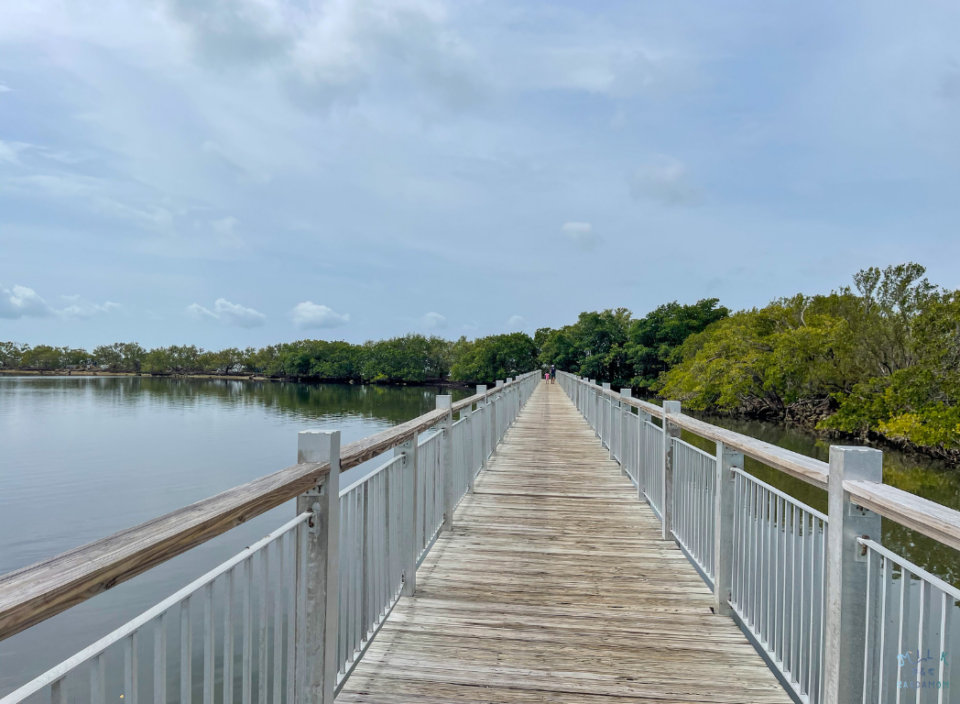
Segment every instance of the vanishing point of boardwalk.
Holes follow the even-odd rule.
[[[416,596],[402,598],[337,699],[343,702],[626,702],[678,702],[785,703],[791,700],[731,618],[713,614],[711,592],[673,541],[662,540],[659,521],[601,446],[594,433],[559,386],[541,383],[478,479],[474,494],[466,496],[455,512],[453,532],[443,532],[419,570]]]

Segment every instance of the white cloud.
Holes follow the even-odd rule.
[[[232,216],[228,216],[221,219],[211,221],[211,226],[213,227],[214,231],[223,236],[233,236],[236,228],[240,221]]]
[[[8,289],[0,287],[0,318],[14,319],[25,317],[44,317],[55,316],[65,319],[85,319],[100,314],[105,314],[122,307],[118,304],[108,301],[103,304],[98,304],[82,299],[79,295],[61,296],[68,304],[64,308],[58,309],[51,306],[34,290],[23,286],[15,285]]]
[[[14,285],[10,288],[0,288],[0,318],[14,319],[24,317],[45,317],[54,313],[53,309],[32,289],[18,285]]]
[[[421,323],[425,328],[433,330],[441,330],[447,328],[447,318],[439,313],[433,312],[428,312],[421,318]]]
[[[3,83],[0,83],[0,93],[9,92],[13,91],[7,85]]]
[[[56,312],[63,317],[74,319],[82,319],[91,317],[98,314],[106,314],[113,310],[117,310],[121,308],[119,304],[108,301],[103,304],[97,304],[83,299],[78,295],[74,295],[61,297],[70,303],[64,308]]]
[[[687,169],[684,163],[672,157],[658,156],[638,168],[629,182],[632,196],[638,200],[652,201],[665,205],[685,205],[697,202],[701,195],[698,189],[691,184]]]
[[[165,3],[171,16],[187,31],[197,56],[219,69],[230,67],[269,68],[300,104],[327,108],[337,102],[354,103],[360,94],[383,79],[383,73],[390,73],[445,105],[456,108],[476,102],[480,89],[470,65],[470,51],[448,25],[447,12],[438,0],[335,0],[294,8],[278,0],[169,0]]]
[[[291,316],[295,325],[302,329],[329,328],[339,327],[348,323],[350,319],[350,314],[338,314],[325,305],[319,305],[309,301],[298,303],[291,311]]]
[[[569,240],[579,247],[585,250],[590,250],[595,248],[601,241],[599,237],[593,230],[592,223],[582,222],[567,222],[560,228]]]
[[[199,321],[211,321],[216,320],[225,322],[239,327],[250,328],[262,326],[266,320],[267,316],[254,309],[245,307],[239,304],[232,303],[221,297],[215,303],[214,310],[212,311],[196,303],[192,304],[186,308],[185,315]]]
[[[217,320],[218,316],[208,309],[196,303],[186,306],[185,315],[198,321],[211,320]]]
[[[518,315],[512,315],[507,322],[507,326],[512,330],[521,330],[527,326],[527,321],[522,316]]]
[[[23,149],[25,145],[14,142],[5,142],[0,139],[0,163],[6,162],[12,164],[19,164],[20,162],[18,152]]]

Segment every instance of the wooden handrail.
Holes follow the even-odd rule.
[[[0,640],[5,639],[132,578],[273,508],[318,485],[330,471],[330,464],[305,463],[295,465],[99,540],[7,574],[0,576]]]
[[[960,550],[960,512],[937,503],[885,484],[863,481],[843,481],[843,489],[848,492],[853,503],[914,530],[956,550]]]
[[[960,551],[960,512],[894,487],[880,483],[863,481],[843,481],[843,487],[854,503]],[[829,464],[738,433],[721,428],[683,414],[671,415],[671,422],[701,437],[719,442],[767,465],[822,489],[827,489]],[[580,379],[587,387],[659,417],[663,417],[663,410],[653,404],[622,396],[618,393]]]
[[[670,416],[672,423],[697,435],[716,442],[720,442],[760,462],[822,489],[826,489],[829,467],[827,463],[736,432],[721,428],[681,413]],[[586,381],[580,381],[589,388],[649,414],[662,419],[664,414],[661,407],[638,399],[622,396],[617,392]]]
[[[0,641],[5,639],[134,577],[292,499],[319,484],[329,472],[329,464],[303,463],[289,467],[120,532],[4,575],[0,575]],[[528,373],[509,383],[453,404],[453,408],[431,411],[412,420],[346,445],[341,450],[341,472],[359,465],[382,454],[434,426],[447,416],[521,383]]]

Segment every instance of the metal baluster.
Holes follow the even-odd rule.
[[[125,638],[124,651],[124,686],[125,700],[126,704],[137,704],[138,700],[138,654],[137,650],[138,642],[138,632],[135,631]]]
[[[283,546],[279,539],[270,546],[265,546],[264,550],[272,546],[277,562],[273,604],[274,610],[273,637],[273,704],[281,704],[282,688],[283,656],[283,625],[282,621],[285,565]]]
[[[224,636],[222,675],[223,679],[223,693],[222,700],[223,704],[232,704],[233,698],[234,635],[233,626],[233,594],[234,570],[230,569],[224,576],[224,624],[223,628]]]
[[[243,634],[242,657],[242,704],[251,704],[252,698],[252,663],[253,659],[252,650],[252,606],[251,602],[253,587],[253,556],[244,559],[244,579],[245,585],[243,599]]]
[[[91,660],[90,677],[91,704],[105,704],[105,682],[104,659],[103,654],[99,654]]]
[[[215,645],[213,615],[213,583],[211,582],[204,586],[203,604],[204,608],[204,646],[203,661],[204,665],[203,678],[203,704],[213,704],[214,673],[215,655]]]
[[[180,700],[181,704],[190,704],[192,697],[192,632],[191,634],[192,624],[190,604],[190,596],[181,601],[180,610]]]
[[[154,704],[166,704],[167,669],[166,664],[166,613],[161,613],[154,623],[154,672],[153,676],[154,694]]]
[[[267,642],[268,634],[268,588],[269,566],[269,551],[265,548],[259,552],[260,573],[259,588],[258,637],[258,704],[267,704],[268,669]]]

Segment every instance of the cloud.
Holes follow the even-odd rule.
[[[6,162],[12,164],[20,164],[19,156],[18,154],[26,145],[14,142],[5,142],[0,139],[0,163]]]
[[[434,0],[336,0],[305,4],[296,8],[278,0],[166,0],[167,13],[188,33],[193,50],[204,62],[217,68],[269,69],[300,103],[325,109],[338,102],[353,103],[362,92],[384,80],[384,74],[411,84],[415,89],[449,107],[458,108],[477,102],[482,91],[463,40],[449,28],[444,5]]]
[[[10,289],[0,287],[0,318],[13,319],[25,317],[45,317],[54,313],[53,309],[32,289],[18,285],[14,285]]]
[[[100,314],[104,314],[122,307],[118,304],[108,301],[103,304],[98,304],[82,299],[79,295],[61,296],[68,304],[64,308],[58,309],[51,306],[33,289],[19,285],[15,285],[8,289],[0,287],[0,318],[14,319],[26,317],[46,317],[55,316],[65,319],[85,319]]]
[[[9,92],[13,91],[12,90],[11,88],[10,88],[5,84],[1,82],[0,83],[0,93]]]
[[[438,330],[445,329],[447,326],[447,318],[439,313],[433,312],[428,312],[421,318],[421,323],[424,328]]]
[[[221,297],[215,303],[213,311],[195,303],[187,307],[185,312],[187,316],[199,321],[222,321],[235,326],[245,328],[252,328],[262,326],[266,320],[266,315],[254,309],[245,307],[241,305],[232,303]]]
[[[350,321],[350,314],[338,314],[325,305],[319,305],[309,301],[298,303],[290,312],[294,325],[302,329],[333,328],[345,325]]]
[[[508,319],[507,324],[508,328],[515,330],[521,330],[527,326],[527,321],[522,316],[518,315],[513,315]]]
[[[62,296],[62,298],[71,303],[56,313],[64,318],[79,319],[89,318],[98,314],[106,314],[113,310],[117,310],[121,308],[119,304],[108,301],[103,304],[97,304],[83,299],[78,295]]]
[[[561,230],[571,242],[582,249],[587,250],[591,250],[597,247],[601,240],[594,231],[591,223],[583,222],[567,222],[562,226]]]
[[[701,195],[699,191],[690,181],[687,169],[684,163],[672,157],[658,156],[638,168],[630,181],[630,190],[634,198],[641,201],[649,201],[672,206],[692,204],[700,200]]]

